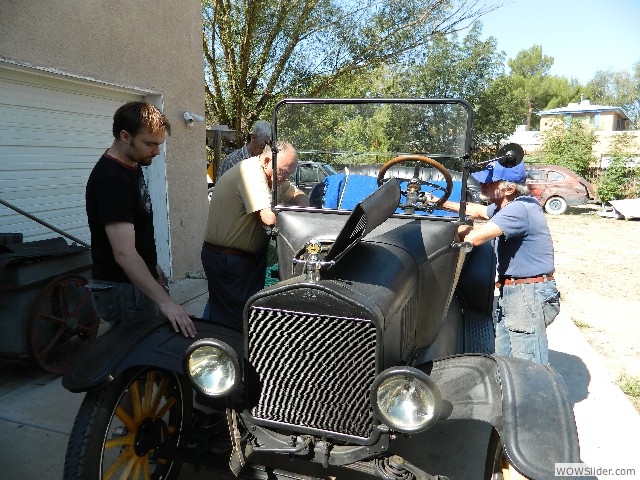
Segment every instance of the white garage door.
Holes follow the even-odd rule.
[[[85,185],[91,170],[104,151],[111,145],[113,138],[111,131],[113,114],[118,107],[127,101],[142,100],[143,96],[78,81],[0,66],[0,199],[13,205],[37,217],[86,243],[91,243],[85,210]],[[25,241],[45,239],[60,235],[0,204],[0,232],[21,232]],[[160,185],[149,185],[152,191],[161,185],[163,192],[159,192],[160,201],[154,201],[154,207],[159,207],[155,213],[166,218],[166,188],[163,180]],[[162,247],[169,242],[160,242],[161,265],[167,262],[168,252]],[[160,167],[164,174],[164,158],[157,157],[153,167]]]

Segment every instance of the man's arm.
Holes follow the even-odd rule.
[[[501,236],[503,233],[499,226],[489,221],[477,227],[466,225],[461,225],[458,229],[458,234],[461,239],[472,244],[474,246],[478,246],[494,238]],[[465,213],[471,217],[489,220],[488,209],[486,205],[468,202],[466,205]],[[450,211],[456,212],[460,212],[460,203],[446,200],[440,208]],[[430,196],[431,201],[435,200],[434,196]]]
[[[501,236],[503,233],[499,226],[494,223],[489,221],[477,227],[467,225],[463,225],[458,228],[458,234],[462,240],[470,243],[474,246],[479,246],[492,239]]]
[[[168,319],[176,332],[180,331],[186,336],[195,337],[196,330],[192,320],[182,307],[173,301],[165,290],[153,277],[135,247],[135,232],[133,223],[117,222],[105,226],[106,233],[112,248],[115,260],[125,273],[129,279],[140,291],[157,304],[160,310]]]
[[[485,205],[474,203],[467,202],[466,205],[465,213],[471,217],[480,218],[487,220],[489,219],[488,212],[488,207]],[[451,201],[445,201],[441,208],[448,211],[459,212],[460,208],[460,203]]]
[[[275,225],[276,221],[276,217],[275,213],[270,209],[272,208],[266,208],[259,211],[259,216],[262,223],[267,226],[271,226]]]

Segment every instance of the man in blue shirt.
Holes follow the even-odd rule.
[[[221,161],[216,173],[216,183],[224,173],[241,161],[259,155],[263,152],[265,146],[271,142],[271,134],[272,128],[271,123],[263,120],[258,120],[253,126],[251,137],[249,142],[245,144],[240,148],[232,152]]]
[[[496,336],[496,354],[504,356],[511,356],[530,360],[544,364],[548,364],[548,345],[546,329],[560,311],[559,294],[553,277],[554,269],[554,254],[552,238],[541,206],[535,198],[530,195],[526,183],[526,173],[523,163],[511,168],[502,167],[498,162],[491,162],[484,170],[471,174],[480,184],[483,197],[490,205],[467,203],[466,210],[467,215],[489,221],[472,226],[463,226],[459,231],[464,240],[476,246],[496,238],[498,303],[494,316]],[[442,208],[459,212],[459,203],[446,201]]]

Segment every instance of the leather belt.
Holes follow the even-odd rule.
[[[545,282],[545,281],[554,280],[553,274],[548,274],[546,275],[541,275],[532,277],[520,278],[502,277],[496,284],[496,288],[501,288],[502,286],[509,285],[525,284]]]
[[[204,248],[213,252],[226,255],[241,256],[251,256],[252,254],[241,250],[230,247],[221,246],[212,244],[206,241],[203,244]]]

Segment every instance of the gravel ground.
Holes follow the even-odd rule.
[[[588,206],[571,208],[567,214],[558,216],[546,215],[554,242],[557,283],[562,295],[562,304],[566,306],[572,318],[589,342],[604,358],[606,368],[614,380],[624,373],[640,379],[640,255],[635,244],[640,237],[640,220],[621,220],[600,217],[597,213],[600,207]]]

